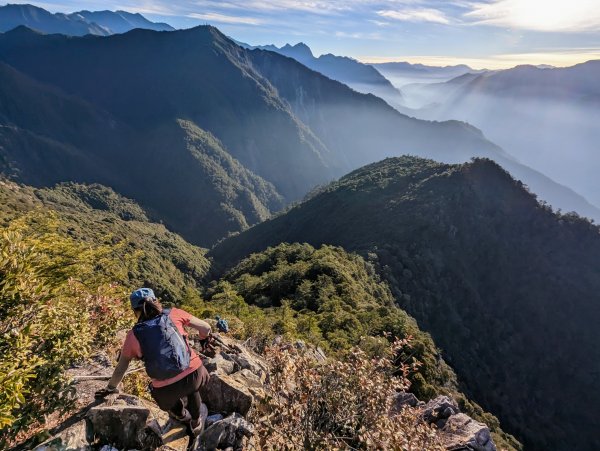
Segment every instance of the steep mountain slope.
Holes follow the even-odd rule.
[[[190,120],[222,141],[229,152],[247,168],[271,181],[287,199],[301,197],[310,186],[332,177],[333,173],[326,163],[327,151],[314,135],[295,117],[266,80],[253,70],[245,52],[212,27],[200,27],[196,29],[166,33],[138,30],[101,39],[75,39],[59,36],[49,37],[30,34],[29,38],[22,37],[23,29],[0,36],[1,58],[18,69],[78,96],[108,111],[143,134],[150,133],[165,123],[171,124],[178,119]],[[288,173],[281,170],[284,165]]]
[[[83,36],[88,34],[104,36],[116,33],[123,33],[136,28],[150,29],[160,31],[171,31],[175,29],[168,24],[151,22],[140,14],[134,14],[123,11],[81,11],[69,14],[59,13],[54,14],[42,8],[25,4],[8,4],[0,7],[0,32],[5,32],[20,26],[25,26],[44,33],[57,33],[74,36]]]
[[[411,153],[452,163],[464,162],[475,155],[492,158],[520,176],[545,199],[566,209],[578,208],[581,214],[600,217],[572,202],[572,208],[557,204],[554,191],[564,192],[562,187],[510,159],[475,128],[460,122],[427,122],[403,116],[379,98],[359,93],[306,67],[294,60],[268,51],[243,49],[210,26],[166,33],[138,30],[115,36],[77,38],[55,35],[40,35],[22,27],[0,35],[0,60],[44,84],[52,85],[109,116],[123,138],[108,130],[104,139],[126,144],[102,146],[101,151],[84,152],[89,159],[103,153],[99,160],[112,169],[105,172],[112,180],[84,179],[104,183],[135,199],[193,242],[208,245],[231,232],[242,230],[245,223],[234,218],[230,223],[205,230],[212,217],[196,204],[198,196],[204,198],[191,172],[200,162],[190,151],[186,137],[190,127],[180,127],[184,122],[211,134],[233,158],[245,168],[275,186],[267,197],[256,195],[263,207],[272,212],[278,209],[278,193],[288,202],[300,199],[311,189],[362,165],[390,156]],[[247,194],[239,193],[233,205],[226,199],[227,208],[242,211],[249,225],[264,215],[247,203]],[[53,171],[54,180],[84,180],[65,172]],[[200,216],[207,224],[189,225],[189,218]],[[166,179],[175,182],[160,186],[150,180],[149,173],[156,180]],[[24,161],[29,155],[22,146],[19,154]],[[44,153],[42,142],[34,152]],[[186,176],[180,176],[179,167],[184,167]],[[127,178],[117,175],[128,169]],[[59,149],[63,142],[59,141],[52,148]]]
[[[463,122],[452,121],[440,123],[420,121],[401,114],[381,102],[375,107],[377,99],[356,95],[348,98],[344,105],[339,102],[341,86],[325,78],[306,79],[298,66],[289,61],[273,58],[272,53],[260,51],[255,58],[256,64],[275,86],[280,94],[290,103],[296,115],[303,120],[332,151],[342,154],[352,168],[369,163],[374,160],[403,153],[412,154],[450,163],[466,162],[474,155],[493,159],[526,184],[545,201],[565,211],[575,211],[587,217],[600,221],[600,209],[566,186],[558,184],[543,174],[523,165],[502,150],[486,141],[479,130]]]
[[[71,438],[62,448],[73,449],[75,440],[88,443],[80,427],[65,431],[90,410],[94,391],[105,386],[106,381],[72,383],[72,376],[107,374],[111,358],[121,344],[117,332],[134,324],[126,294],[136,285],[152,286],[163,302],[180,306],[206,319],[223,314],[231,323],[230,338],[222,334],[219,341],[224,347],[236,347],[240,366],[251,367],[263,382],[267,365],[232,341],[231,335],[250,340],[250,347],[260,350],[260,343],[271,342],[276,335],[312,352],[313,344],[324,347],[333,365],[345,356],[364,355],[363,363],[382,361],[367,356],[385,357],[393,352],[409,365],[416,356],[423,365],[411,369],[412,390],[428,400],[438,393],[454,396],[460,409],[486,422],[494,433],[494,439],[508,451],[521,449],[519,443],[499,429],[497,420],[457,391],[455,374],[441,358],[431,336],[419,330],[413,318],[396,307],[389,287],[378,278],[371,265],[359,256],[327,245],[318,250],[306,245],[281,246],[247,260],[223,279],[210,284],[206,293],[210,300],[200,299],[201,282],[209,266],[204,250],[191,245],[159,224],[150,222],[145,211],[134,202],[101,185],[62,184],[52,188],[37,189],[0,180],[0,297],[3,307],[0,317],[0,330],[11,332],[0,334],[0,373],[4,382],[0,387],[0,445],[4,449],[36,449],[36,444],[48,437],[47,429]],[[123,436],[131,437],[132,424],[125,420],[113,422],[100,438],[98,426],[87,436],[116,445]],[[374,406],[376,420],[387,413],[385,407],[397,393],[387,383],[380,386],[389,390],[382,394],[379,386],[369,386],[372,393],[383,395]],[[250,400],[224,392],[226,409],[247,414]],[[136,372],[124,381],[123,391],[140,394],[146,392],[145,378]],[[399,337],[412,336],[411,344],[392,349],[383,333],[387,331]],[[395,433],[413,437],[420,433],[401,420]],[[215,396],[206,399],[210,411],[223,412],[223,404],[215,404]],[[364,435],[365,425],[381,423],[364,417],[356,427]],[[207,367],[223,369],[223,360],[206,359]],[[373,377],[361,364],[361,375],[366,381]],[[331,386],[331,397],[339,396],[339,385]],[[481,425],[469,435],[465,430],[465,440],[485,426]],[[256,389],[255,378],[243,379]],[[391,360],[385,372],[391,376],[393,368]],[[89,357],[94,362],[101,362],[102,367],[90,366]],[[366,403],[373,403],[372,396],[361,396]],[[240,295],[252,302],[263,306],[245,304]],[[297,416],[288,419],[296,430]],[[106,439],[107,431],[120,438]],[[353,377],[352,372],[342,371],[343,377]],[[322,349],[315,354],[324,363]],[[270,296],[270,305],[265,304],[265,294]],[[118,411],[112,411],[113,419],[120,417]],[[151,450],[158,442],[148,440]],[[117,434],[126,427],[130,434]],[[219,375],[229,379],[222,370]]]
[[[396,88],[371,65],[364,64],[352,58],[327,54],[315,57],[309,47],[303,43],[299,43],[293,46],[289,44],[279,48],[273,45],[253,47],[258,49],[273,51],[294,59],[306,66],[330,78],[341,82],[362,93],[370,93],[385,100],[396,109],[404,105],[401,91]]]
[[[482,129],[485,134],[526,165],[541,171],[553,179],[577,191],[596,205],[600,205],[600,187],[596,175],[600,169],[600,159],[597,155],[600,130],[597,125],[600,121],[600,61],[591,61],[566,68],[539,68],[532,66],[519,66],[515,68],[481,75],[458,86],[451,82],[435,87],[435,92],[423,92],[442,104],[436,108],[425,111],[418,117],[444,120],[450,118],[465,120]]]
[[[111,281],[131,285],[149,285],[156,289],[165,300],[170,302],[195,299],[203,277],[207,274],[210,264],[205,255],[206,251],[186,242],[179,236],[168,231],[164,226],[151,222],[142,208],[134,202],[119,195],[110,189],[101,185],[62,184],[51,188],[37,189],[0,179],[0,226],[5,227],[18,221],[24,224],[28,233],[32,235],[42,235],[54,233],[91,247],[106,245],[112,247],[111,266],[123,271],[124,279]],[[102,267],[97,270],[108,271],[109,267]]]
[[[377,356],[387,344],[386,333],[396,337],[412,337],[412,345],[402,353],[400,360],[408,363],[413,357],[423,364],[409,378],[411,382],[410,391],[425,401],[440,395],[447,395],[457,399],[461,409],[488,425],[492,431],[498,448],[507,451],[522,448],[518,440],[503,432],[497,419],[467,398],[458,390],[456,374],[444,361],[430,336],[419,329],[413,318],[395,305],[395,300],[388,285],[378,277],[372,264],[355,254],[350,254],[341,248],[325,245],[317,249],[307,244],[288,244],[284,243],[248,257],[225,274],[217,284],[212,284],[206,293],[209,301],[200,307],[189,306],[203,315],[225,314],[234,315],[244,322],[242,339],[248,338],[252,341],[271,341],[276,334],[296,337],[323,348],[327,355],[342,355],[355,345],[371,356]]]
[[[81,36],[89,34],[98,35],[108,35],[109,31],[97,24],[88,22],[82,18],[74,17],[61,13],[53,14],[41,8],[31,5],[8,4],[4,6],[0,6],[0,32],[5,32],[20,26],[26,26],[41,32],[48,33],[59,33],[76,36]]]
[[[139,13],[131,13],[119,10],[115,11],[90,11],[84,10],[69,14],[69,17],[77,19],[81,18],[90,23],[94,23],[102,27],[107,30],[112,34],[117,33],[123,33],[138,28],[159,31],[174,31],[173,27],[165,23],[156,23],[147,19]]]
[[[195,237],[198,242],[209,244],[230,233],[236,232],[267,218],[270,212],[283,208],[283,200],[273,186],[245,168],[224,149],[222,144],[209,133],[186,121],[178,120],[169,121],[157,128],[140,133],[87,102],[35,81],[0,62],[0,169],[4,174],[36,186],[49,185],[64,181],[97,182],[109,185],[142,203],[152,214],[173,229]]]
[[[596,270],[600,257],[600,234],[598,228],[579,218],[554,214],[494,163],[483,159],[457,167],[403,156],[359,169],[319,192],[284,215],[261,224],[216,246],[210,253],[222,266],[229,266],[250,253],[281,242],[307,242],[315,246],[326,243],[357,251],[379,266],[380,273],[390,282],[399,305],[408,311],[445,351],[444,358],[454,367],[468,394],[485,408],[498,415],[508,431],[523,439],[529,450],[594,450],[600,446],[595,429],[595,406],[600,400],[597,384],[600,372],[597,324],[600,319],[600,279]]]

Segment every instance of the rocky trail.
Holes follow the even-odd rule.
[[[197,437],[193,437],[187,426],[170,419],[167,413],[160,410],[152,401],[125,393],[113,394],[102,400],[94,400],[95,391],[104,387],[112,371],[110,359],[103,353],[83,365],[69,370],[69,375],[76,380],[75,392],[80,410],[51,430],[52,438],[34,448],[35,451],[59,451],[68,450],[85,451],[156,450],[165,451],[254,450],[258,449],[254,425],[248,420],[251,410],[267,398],[269,371],[267,362],[243,343],[220,335],[214,355],[204,357],[204,363],[210,374],[210,382],[200,391],[204,402],[205,430]],[[391,412],[382,411],[382,415],[392,415],[406,406],[418,408],[424,422],[436,425],[447,450],[495,451],[496,447],[487,426],[460,412],[455,401],[442,395],[425,404],[410,393],[397,393]],[[325,354],[318,348],[310,348],[301,341],[289,346],[302,348],[318,361],[326,360]]]

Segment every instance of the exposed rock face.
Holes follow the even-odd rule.
[[[254,432],[254,427],[239,414],[234,414],[226,418],[217,421],[207,428],[196,440],[192,448],[194,451],[206,451],[218,449],[225,449],[230,447],[237,451],[245,448],[244,442],[253,436]]]
[[[64,450],[81,451],[91,451],[91,448],[87,440],[86,431],[86,425],[85,421],[79,421],[72,426],[67,428],[55,436],[51,439],[36,447],[33,451],[60,451]]]
[[[457,414],[450,416],[441,430],[441,435],[448,450],[454,450],[496,451],[496,447],[491,437],[489,428],[484,424],[476,421],[461,412]]]
[[[452,415],[459,413],[459,409],[457,403],[452,399],[446,396],[439,396],[428,402],[424,407],[422,415],[423,419],[428,423],[435,423],[438,427],[442,427],[445,420],[449,418]]]
[[[412,393],[405,392],[401,392],[396,395],[392,402],[392,407],[391,409],[392,413],[396,413],[400,411],[405,406],[411,407],[415,407],[418,405],[419,401],[416,396]]]
[[[225,353],[222,351],[214,357],[205,361],[205,367],[209,373],[215,372],[219,374],[229,375],[240,369],[240,365],[235,362],[232,357]]]
[[[246,415],[250,409],[256,397],[264,397],[264,391],[260,378],[248,370],[242,370],[230,375],[213,372],[207,385],[201,389],[201,396],[211,412],[222,413],[232,413],[236,412],[242,415]]]
[[[77,387],[77,397],[83,407],[82,413],[78,415],[50,440],[37,447],[34,451],[60,451],[64,450],[89,451],[96,449],[111,451],[127,449],[157,449],[161,451],[183,451],[234,450],[253,449],[254,426],[244,418],[256,402],[266,396],[264,383],[268,376],[268,366],[264,360],[241,344],[226,337],[217,337],[217,348],[211,356],[203,359],[210,376],[208,384],[202,388],[204,431],[194,439],[188,426],[174,422],[152,402],[124,394],[108,396],[103,402],[93,401],[93,391],[104,386],[106,382],[88,378],[90,374],[110,375],[109,358],[98,359],[77,370],[75,376],[83,377]],[[395,395],[389,415],[394,415],[407,406],[419,408],[424,422],[435,424],[448,451],[496,451],[489,428],[460,412],[457,403],[447,396],[439,396],[425,404],[410,393],[402,392]],[[290,345],[306,351],[317,361],[325,360],[322,350],[310,348],[301,341]]]
[[[421,414],[423,419],[428,423],[436,425],[440,431],[440,436],[446,448],[451,451],[496,451],[496,447],[492,439],[489,428],[484,424],[476,421],[464,413],[460,413],[457,403],[452,399],[446,396],[439,396],[430,401],[424,406]]]
[[[160,437],[153,437],[153,429],[146,430],[146,423],[148,419],[149,410],[143,407],[129,406],[105,406],[91,409],[88,415],[87,421],[89,421],[89,430],[94,442],[97,441],[101,443],[118,443],[122,446],[128,448],[140,448],[147,444],[147,438],[156,445],[160,445]]]
[[[156,449],[162,446],[162,450],[185,451],[189,443],[189,438],[185,427],[170,421],[167,414],[161,411],[152,403],[143,401],[132,395],[111,395],[101,404],[93,406],[88,410],[83,419],[57,433],[54,437],[35,448],[36,451],[58,451],[68,450],[87,451],[103,445],[114,445],[121,449]]]

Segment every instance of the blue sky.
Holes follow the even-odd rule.
[[[230,0],[223,1],[209,0],[103,0],[48,0],[44,2],[18,1],[12,3],[31,3],[53,11],[71,12],[82,9],[120,9],[142,13],[153,20],[165,21],[176,27],[187,27],[208,23],[216,26],[233,38],[252,44],[278,44],[306,42],[316,54],[329,53],[354,57],[362,61],[407,61],[434,64],[453,64],[464,62],[478,68],[485,67],[491,68],[510,67],[521,63],[569,65],[591,59],[600,59],[600,0],[453,0],[445,1],[423,0]]]

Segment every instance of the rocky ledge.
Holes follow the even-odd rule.
[[[133,450],[192,451],[257,449],[254,440],[254,427],[246,418],[254,405],[267,396],[265,385],[269,374],[267,362],[240,342],[221,336],[214,355],[204,358],[205,365],[210,374],[210,381],[202,390],[202,398],[205,404],[205,429],[199,437],[193,438],[186,426],[173,421],[151,401],[126,394],[111,395],[102,401],[93,400],[93,393],[105,385],[105,381],[86,376],[80,379],[76,385],[76,395],[82,407],[79,411],[52,431],[53,437],[37,447],[34,451],[51,451],[66,450],[89,451],[96,449],[102,451]],[[420,411],[423,421],[436,426],[448,450],[496,451],[496,447],[491,437],[489,428],[460,412],[455,401],[442,395],[425,404],[409,393],[399,393],[394,400],[391,415],[406,406],[417,407]],[[72,370],[75,377],[79,374],[107,376],[111,373],[111,368],[106,358],[98,358],[81,368]],[[308,348],[300,341],[296,346],[305,348],[317,361],[326,358],[321,350]]]

